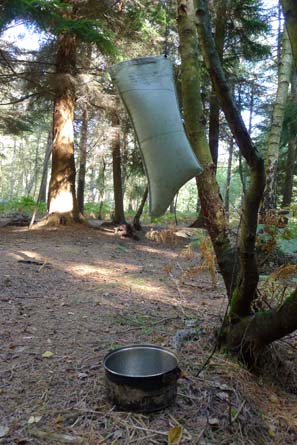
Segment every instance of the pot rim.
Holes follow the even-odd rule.
[[[176,354],[169,350],[161,346],[149,344],[135,344],[133,345],[128,345],[123,347],[117,348],[109,352],[104,358],[103,364],[105,371],[116,376],[132,379],[148,379],[163,376],[172,372],[178,368],[178,362]],[[139,348],[152,349],[162,351],[173,357],[175,360],[175,366],[167,371],[160,372],[155,374],[143,375],[130,375],[117,372],[109,368],[106,363],[111,356],[116,354],[122,351],[134,349],[134,350]]]

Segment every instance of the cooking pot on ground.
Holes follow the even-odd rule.
[[[172,352],[162,347],[153,345],[132,345],[114,350],[107,354],[104,359],[105,377],[107,393],[108,398],[120,409],[143,412],[150,412],[159,410],[167,407],[175,401],[177,392],[177,381],[180,376],[180,372],[176,355]]]

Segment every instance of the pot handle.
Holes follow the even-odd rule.
[[[181,369],[178,367],[177,366],[174,370],[167,373],[162,377],[162,383],[166,385],[167,384],[172,384],[174,383],[181,377],[182,373]]]

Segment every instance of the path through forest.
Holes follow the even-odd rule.
[[[76,226],[29,231],[25,228],[8,227],[1,229],[0,248],[0,303],[1,307],[0,332],[0,444],[18,445],[31,444],[85,444],[89,445],[110,444],[168,444],[168,431],[177,426],[180,437],[170,445],[184,444],[225,445],[254,444],[297,444],[297,397],[262,379],[253,375],[222,354],[216,353],[207,368],[197,377],[197,372],[211,351],[215,340],[215,327],[219,327],[226,305],[224,289],[219,277],[217,286],[213,289],[209,273],[194,269],[199,263],[199,252],[185,249],[187,241],[181,238],[176,242],[155,242],[142,235],[139,241],[124,239],[109,232]],[[164,411],[148,415],[119,412],[106,400],[104,389],[103,357],[110,349],[134,343],[152,343],[176,350],[184,376],[178,383],[178,397],[175,405]],[[291,361],[294,344],[293,340],[287,350],[287,358]],[[185,329],[190,330],[189,339],[183,335]]]

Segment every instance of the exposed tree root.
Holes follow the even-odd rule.
[[[85,224],[88,224],[84,217],[80,214],[78,219],[74,218],[73,213],[71,212],[68,212],[64,213],[52,213],[48,215],[40,221],[33,225],[31,229],[36,229],[48,227],[57,227],[61,225]]]

